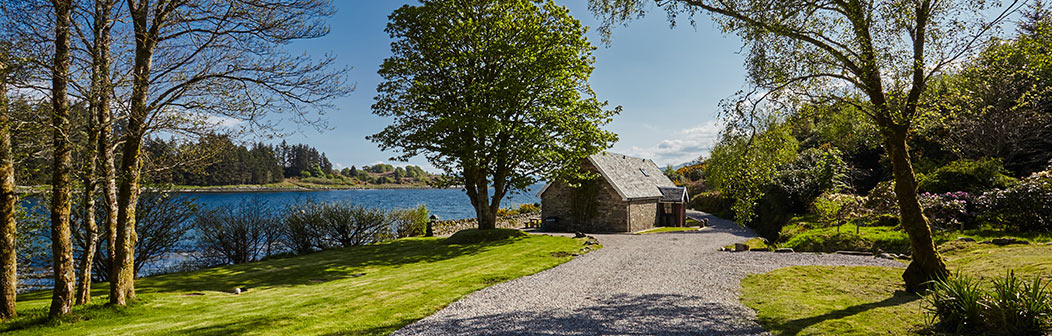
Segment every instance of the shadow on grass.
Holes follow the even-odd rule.
[[[877,308],[897,306],[915,301],[921,299],[921,297],[901,290],[896,290],[892,296],[881,301],[862,304],[853,306],[816,316],[782,322],[772,321],[762,321],[764,325],[773,331],[777,331],[782,335],[797,335],[803,330],[811,326],[827,321],[841,319]]]
[[[467,245],[445,245],[443,239],[427,238],[417,238],[392,241],[373,245],[333,249],[300,256],[239,265],[221,266],[188,273],[174,273],[135,280],[137,294],[219,291],[228,292],[237,287],[253,288],[310,285],[353,277],[362,276],[366,268],[374,266],[402,267],[414,264],[436,262],[484,252],[492,248],[514,243],[522,238]],[[108,295],[108,283],[95,283],[92,289],[94,299],[91,305],[74,307],[74,314],[58,319],[47,318],[47,307],[20,310],[20,316],[15,320],[0,324],[0,331],[9,331],[40,327],[55,326],[67,323],[126,314],[126,310],[134,309],[138,302],[126,307],[114,307],[105,305]],[[250,330],[267,321],[233,321],[228,324],[212,326],[198,330],[183,330],[179,333],[207,335],[230,334],[230,330]],[[27,301],[50,301],[51,290],[43,290],[18,295],[20,303]]]
[[[134,309],[138,302],[133,302],[125,307],[112,306],[104,304],[105,301],[99,300],[87,305],[77,306],[71,314],[56,318],[49,318],[47,307],[34,309],[24,309],[20,311],[17,319],[0,324],[0,332],[6,332],[26,329],[38,327],[54,327],[69,323],[73,323],[100,318],[113,317],[117,317],[127,315],[127,309]]]
[[[137,284],[137,290],[141,293],[183,291],[230,291],[235,287],[274,287],[307,285],[353,277],[362,276],[362,269],[373,266],[389,266],[400,267],[420,263],[430,263],[483,252],[494,247],[513,243],[518,240],[506,240],[467,245],[447,245],[442,243],[442,239],[404,239],[372,245],[328,250],[297,257],[212,268],[190,273],[181,273],[162,275],[145,279]]]

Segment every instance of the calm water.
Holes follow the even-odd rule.
[[[460,189],[376,189],[374,190],[348,190],[285,192],[243,192],[221,193],[185,193],[184,195],[195,197],[197,202],[206,208],[223,207],[236,207],[242,204],[262,202],[275,209],[280,209],[292,203],[309,199],[322,202],[344,201],[372,208],[391,209],[399,209],[414,208],[421,204],[426,205],[429,211],[443,219],[462,219],[475,217],[475,213],[465,192]],[[526,191],[507,197],[501,206],[515,208],[523,204],[539,203],[540,199],[535,195],[544,184],[535,184]]]

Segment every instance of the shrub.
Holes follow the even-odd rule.
[[[330,245],[337,245],[345,247],[365,245],[386,240],[391,238],[391,226],[386,212],[382,210],[366,208],[361,206],[353,205],[347,202],[333,202],[331,203],[323,203],[322,226],[324,232],[323,236],[330,240]]]
[[[973,197],[965,191],[940,194],[936,194],[924,193],[919,196],[919,200],[926,216],[934,227],[945,229],[949,229],[958,228],[962,230],[965,228],[965,224],[974,222],[976,205]]]
[[[780,188],[774,188],[766,192],[758,201],[753,219],[748,222],[747,226],[752,229],[758,234],[769,241],[777,241],[781,230],[793,218],[792,202],[791,197],[787,192]]]
[[[863,198],[854,195],[833,193],[826,193],[816,199],[813,206],[815,212],[825,224],[838,227],[864,215]]]
[[[307,200],[290,204],[284,211],[282,229],[287,246],[298,254],[302,254],[309,253],[317,249],[324,249],[329,247],[324,239],[323,216],[324,211],[323,204],[312,200]]]
[[[691,209],[705,212],[727,220],[734,220],[734,213],[732,207],[735,201],[732,197],[722,195],[719,191],[710,191],[697,194],[691,199],[688,205]]]
[[[835,147],[826,145],[821,147],[808,149],[800,152],[793,161],[778,168],[777,175],[772,183],[774,188],[778,188],[785,192],[788,199],[790,210],[795,213],[805,213],[815,200],[825,192],[842,190],[846,186],[845,182],[847,167],[841,156],[841,152]]]
[[[1002,190],[996,190],[985,193],[979,198],[980,219],[1008,230],[1020,232],[1052,232],[1052,170],[1046,170],[1029,176],[1013,187]]]
[[[537,213],[541,212],[541,209],[539,205],[534,203],[528,203],[520,205],[519,210],[518,208],[519,213],[525,214],[528,213]]]
[[[397,238],[413,237],[418,236],[423,236],[426,232],[426,227],[429,220],[429,212],[425,205],[421,204],[416,209],[395,210],[389,213],[389,218],[395,229],[395,234]]]
[[[1048,291],[1049,284],[1039,277],[1028,283],[1015,277],[1013,272],[1008,272],[1004,278],[994,280],[989,292],[983,290],[984,284],[979,280],[959,274],[948,279],[936,281],[928,297],[928,309],[932,316],[933,327],[938,331],[960,333],[977,333],[1015,335],[1042,335],[1052,331],[1052,296]]]
[[[451,236],[445,239],[444,244],[457,244],[461,245],[468,244],[476,244],[486,242],[491,242],[509,239],[515,239],[527,236],[527,234],[521,231],[513,229],[490,229],[486,230],[472,229],[457,231]]]
[[[1002,279],[993,280],[993,289],[989,299],[987,322],[992,330],[1002,331],[1010,335],[1041,335],[1043,331],[1052,329],[1049,324],[1052,317],[1052,297],[1049,296],[1048,285],[1042,283],[1040,278],[1035,278],[1032,283],[1027,283],[1014,276],[1014,272],[1010,272]]]
[[[894,190],[894,186],[893,181],[883,181],[878,183],[876,187],[872,189],[866,198],[863,205],[867,211],[873,214],[899,215],[899,208],[896,194]]]
[[[971,193],[979,193],[997,188],[1008,188],[1016,182],[1012,177],[1006,175],[1007,172],[999,159],[989,159],[980,161],[966,160],[954,161],[931,172],[919,178],[918,190],[923,193],[946,193],[960,191]]]
[[[947,279],[934,282],[931,292],[928,296],[928,309],[938,321],[934,326],[936,330],[958,333],[977,332],[985,328],[983,320],[983,302],[985,296],[981,288],[981,282],[974,278],[958,274]]]
[[[222,207],[209,210],[196,217],[194,223],[197,235],[197,246],[203,257],[210,264],[239,264],[255,261],[269,253],[277,239],[276,224],[264,202],[255,201],[245,201],[238,207]]]

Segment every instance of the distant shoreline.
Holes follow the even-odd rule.
[[[239,193],[258,192],[262,193],[279,192],[306,192],[329,191],[356,190],[419,190],[442,189],[457,189],[462,187],[457,186],[442,188],[418,185],[372,185],[350,186],[335,186],[331,187],[315,186],[260,186],[239,185],[235,186],[174,186],[170,188],[160,188],[153,186],[147,186],[143,187],[143,191],[166,191],[176,193]],[[16,186],[16,194],[34,194],[43,193],[49,191],[50,187],[46,185],[40,185],[36,186]]]

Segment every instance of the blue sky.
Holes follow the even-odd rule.
[[[627,26],[616,28],[612,45],[604,46],[594,28],[588,38],[597,46],[595,70],[590,81],[600,100],[608,100],[611,106],[623,105],[623,110],[607,128],[621,137],[610,151],[649,158],[661,165],[684,163],[708,152],[719,129],[715,121],[720,100],[730,96],[743,87],[745,76],[740,40],[733,36],[725,37],[707,18],[701,17],[694,28],[684,21],[671,29],[663,12],[652,11],[650,15]],[[308,127],[288,126],[287,130],[296,132],[285,139],[291,143],[309,143],[327,154],[329,159],[338,166],[361,165],[387,161],[394,153],[380,151],[376,145],[364,138],[386,126],[390,121],[372,114],[370,109],[377,85],[381,79],[375,72],[389,53],[390,38],[384,31],[388,15],[403,4],[417,1],[375,0],[345,0],[335,2],[339,12],[330,20],[331,33],[323,38],[295,43],[292,47],[317,55],[333,52],[341,65],[352,67],[349,80],[357,86],[354,92],[336,102],[336,109],[326,113],[331,130],[320,132]],[[556,0],[586,25],[594,27],[598,25],[585,0]],[[413,159],[409,163],[431,168],[423,157]]]

